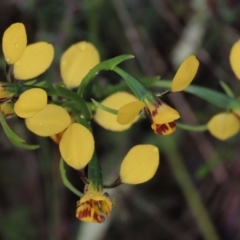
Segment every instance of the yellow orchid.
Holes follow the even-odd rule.
[[[2,47],[5,59],[5,60],[9,65],[13,65],[13,73],[15,78],[19,80],[27,80],[36,77],[45,71],[49,67],[52,62],[54,55],[54,50],[52,45],[46,42],[38,42],[27,46],[27,37],[25,28],[22,23],[13,23],[10,27],[6,29],[3,35]]]
[[[162,101],[153,94],[149,93],[140,100],[142,101],[134,101],[122,106],[118,111],[117,122],[122,125],[129,124],[139,115],[139,112],[145,109],[145,112],[150,116],[152,120],[152,124],[151,126],[155,133],[162,135],[166,135],[171,133],[175,131],[176,127],[174,121],[180,118],[180,114],[174,109],[169,106]],[[196,74],[199,64],[199,63],[195,56],[191,55],[181,65],[178,70],[173,79],[170,92],[176,92],[181,91],[189,85],[193,79]]]
[[[240,111],[238,110],[232,109],[229,111],[220,113],[212,117],[209,121],[207,125],[209,132],[215,137],[220,140],[226,140],[230,138],[238,133],[240,129]],[[238,41],[234,43],[231,49],[229,58],[230,60],[230,65],[232,69],[238,80],[240,80],[240,68],[239,64],[240,48],[240,40],[238,40]]]
[[[92,184],[90,184],[87,188],[84,194],[84,195],[77,203],[76,217],[80,220],[87,222],[97,223],[101,223],[105,221],[106,215],[107,217],[109,216],[113,206],[113,202],[109,199],[107,195],[95,189],[94,188]]]
[[[94,117],[94,119],[99,125],[108,130],[115,131],[123,131],[129,129],[133,123],[137,120],[138,115],[139,111],[135,117],[134,115],[134,119],[130,119],[133,120],[128,124],[123,125],[118,123],[117,120],[117,116],[103,110],[99,108],[97,108]],[[100,103],[104,105],[104,106],[118,110],[123,106],[131,102],[136,101],[137,101],[137,98],[133,95],[129,93],[125,92],[117,92],[106,98]]]
[[[79,86],[82,80],[92,68],[100,62],[100,57],[98,52],[96,48],[90,43],[85,41],[81,41],[70,46],[63,54],[60,61],[60,69],[62,78],[64,83],[67,88],[74,88]]]

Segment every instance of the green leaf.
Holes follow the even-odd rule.
[[[60,170],[61,176],[63,183],[68,189],[81,198],[84,195],[79,191],[77,190],[69,181],[66,175],[66,171],[64,167],[64,161],[61,157],[60,162],[59,168]]]
[[[145,99],[146,95],[152,95],[152,93],[138,80],[120,68],[118,67],[116,67],[112,70],[114,71],[120,75],[125,81],[128,86],[131,90],[136,96],[139,100]]]
[[[230,88],[225,82],[220,80],[221,81],[219,81],[221,86],[225,92],[228,97],[233,98],[235,97],[234,94]]]
[[[122,62],[129,59],[134,58],[134,56],[132,55],[120,55],[120,56],[104,61],[95,66],[94,68],[90,70],[88,74],[84,77],[78,89],[77,93],[80,95],[82,95],[85,88],[91,81],[98,72],[104,70],[113,70],[113,68]]]
[[[4,131],[8,138],[11,142],[13,144],[18,147],[25,149],[31,150],[35,150],[35,149],[39,148],[39,145],[32,145],[26,144],[24,140],[22,139],[11,130],[6,121],[4,116],[3,115],[1,111],[0,112],[0,121],[2,125]]]
[[[93,99],[91,99],[91,100],[96,107],[101,109],[112,114],[117,115],[118,113],[118,111],[114,109],[107,107]]]
[[[205,88],[207,87],[203,87],[191,85],[182,91],[184,91],[190,93],[203,99],[211,103],[220,108],[229,109],[239,109],[240,111],[240,104],[238,100],[237,99],[233,99],[227,96],[226,95],[211,89]],[[171,81],[163,80],[158,81],[160,82],[154,83],[154,86],[158,87],[169,88],[171,87]]]
[[[59,96],[69,99],[77,103],[83,101],[83,99],[76,93],[69,89],[68,89],[65,87],[57,85],[55,85],[54,88],[56,89]]]
[[[88,108],[86,103],[82,97],[81,97],[76,93],[71,90],[64,87],[62,86],[56,85],[54,86],[59,96],[61,96],[71,100],[77,104],[79,109],[81,109],[81,111],[84,115],[86,119],[90,119],[91,118],[91,114]]]

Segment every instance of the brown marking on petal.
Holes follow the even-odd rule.
[[[169,125],[173,130],[176,126],[175,122],[170,122],[168,125]]]
[[[151,114],[153,117],[157,115],[158,113],[157,109],[155,108],[151,113]]]
[[[160,135],[166,135],[171,133],[175,131],[176,127],[176,124],[173,122],[169,123],[163,124],[158,124],[152,123],[152,126],[151,126],[155,133],[159,134]]]
[[[105,217],[103,215],[99,215],[95,212],[94,211],[93,218],[94,220],[95,218],[96,222],[101,223],[105,221]]]
[[[81,220],[82,219],[89,217],[91,217],[91,207],[88,206],[90,205],[89,202],[86,202],[84,203],[77,208],[83,208],[81,209],[77,212],[78,214],[77,213],[77,218]]]

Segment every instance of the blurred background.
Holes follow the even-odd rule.
[[[147,119],[138,122],[129,130],[119,133],[106,131],[93,122],[96,146],[103,170],[104,181],[108,183],[114,180],[118,174],[120,163],[130,148],[136,144],[151,143],[159,147],[161,156],[161,164],[154,178],[148,182],[137,186],[123,185],[109,192],[116,204],[109,219],[101,225],[83,223],[75,218],[75,207],[78,197],[63,186],[59,172],[59,156],[58,147],[50,139],[38,137],[27,131],[22,120],[14,118],[7,121],[12,129],[25,139],[28,143],[41,145],[40,150],[32,151],[18,149],[11,144],[1,130],[0,135],[0,239],[5,240],[123,240],[240,240],[240,161],[239,134],[227,141],[222,142],[214,138],[207,132],[197,133],[184,131],[179,129],[173,134],[167,137],[155,135],[151,130],[150,123]],[[11,23],[21,22],[25,24],[28,36],[28,43],[43,40],[52,43],[55,48],[55,58],[50,70],[40,77],[56,83],[61,81],[59,70],[59,60],[64,50],[73,43],[82,40],[90,41],[99,49],[102,61],[121,54],[133,54],[135,59],[127,61],[120,66],[137,78],[159,76],[164,79],[171,79],[182,61],[191,54],[196,54],[201,66],[192,84],[208,87],[222,92],[219,80],[225,81],[237,96],[240,91],[240,84],[231,70],[229,63],[229,52],[233,43],[239,39],[240,27],[240,2],[236,0],[62,0],[0,0],[0,36]],[[185,93],[177,93],[164,97],[164,101],[178,109],[181,115],[180,122],[193,125],[204,124],[215,114],[222,110],[192,95]],[[101,72],[97,78],[99,90],[95,88],[96,99],[101,99],[101,87],[122,81],[112,72]],[[69,168],[67,174],[73,185],[83,192],[83,186],[77,172]],[[5,81],[3,56],[1,58],[1,81]],[[152,89],[157,92],[165,89]]]

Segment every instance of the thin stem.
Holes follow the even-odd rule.
[[[108,185],[103,185],[104,188],[114,188],[122,184],[122,182],[120,178],[120,175],[115,181]]]
[[[81,198],[84,195],[74,187],[69,181],[66,175],[66,171],[64,167],[64,162],[62,158],[61,158],[59,167],[61,175],[62,180],[64,184],[68,189]]]

